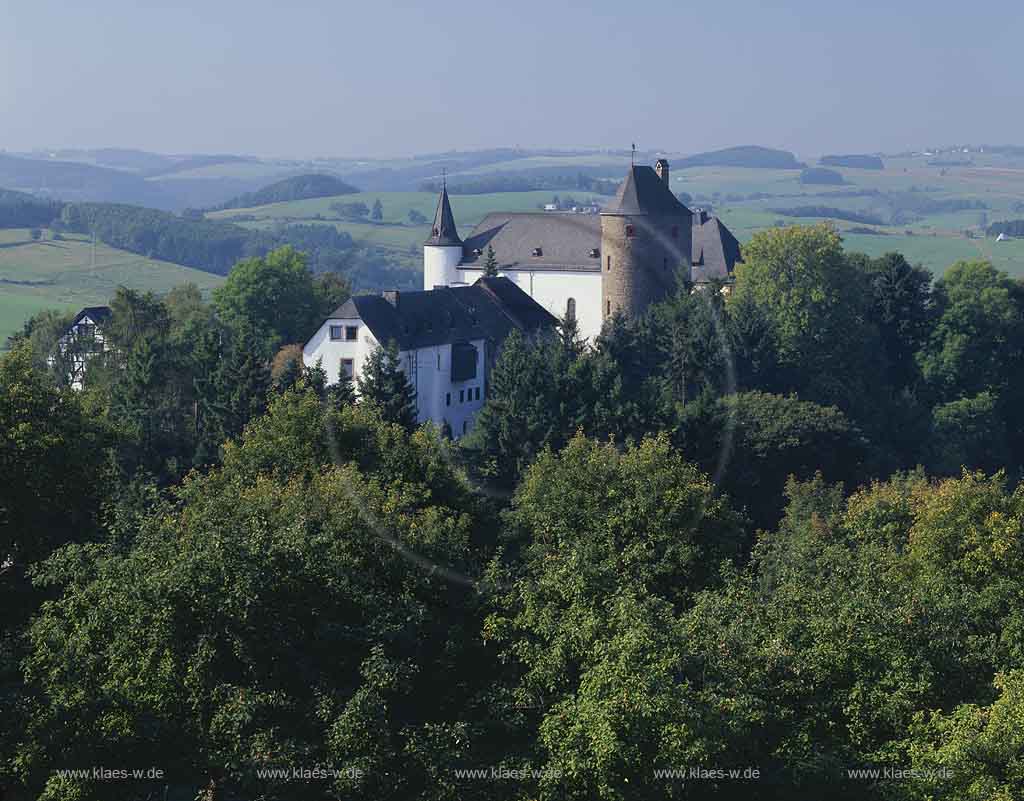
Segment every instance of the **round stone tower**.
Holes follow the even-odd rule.
[[[629,316],[640,315],[650,304],[671,295],[682,281],[688,280],[692,262],[692,214],[674,195],[668,187],[669,167],[667,160],[659,160],[657,170],[647,166],[633,166],[620,188],[616,200],[601,212],[602,308],[603,320],[617,313]]]
[[[458,267],[463,257],[463,243],[458,235],[447,192],[446,186],[443,185],[430,235],[424,243],[424,290],[430,290],[437,286],[447,286],[458,282]]]

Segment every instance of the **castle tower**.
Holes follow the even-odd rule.
[[[458,282],[458,273],[457,268],[463,257],[463,243],[458,235],[445,184],[443,184],[430,235],[424,243],[424,290],[430,290],[437,286],[447,286]]]
[[[618,313],[630,316],[640,315],[649,305],[670,295],[676,290],[679,280],[688,280],[692,261],[692,212],[674,196],[668,185],[669,167],[667,160],[659,160],[656,170],[646,166],[632,166],[614,201],[601,212],[602,319]]]

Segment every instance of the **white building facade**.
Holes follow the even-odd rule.
[[[374,350],[393,341],[398,345],[400,366],[416,394],[417,420],[448,428],[456,438],[468,432],[487,395],[487,378],[506,336],[515,328],[529,334],[545,329],[553,329],[557,321],[512,282],[504,278],[485,278],[471,284],[414,292],[386,292],[379,296],[359,296],[349,299],[326,320],[303,348],[303,362],[308,366],[321,365],[330,384],[338,382],[343,373],[355,383]]]
[[[79,312],[57,342],[55,350],[48,358],[49,365],[55,368],[59,364],[71,389],[80,390],[84,387],[86,370],[91,360],[111,349],[103,328],[109,321],[112,315],[111,308],[104,306],[86,307]]]

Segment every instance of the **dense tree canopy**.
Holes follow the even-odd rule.
[[[0,794],[18,799],[269,801],[626,801],[655,799],[1009,801],[1024,794],[1024,484],[1020,483],[1024,445],[1024,296],[1020,283],[985,262],[959,263],[937,281],[895,253],[875,259],[847,252],[833,229],[817,226],[761,232],[746,246],[734,287],[681,288],[637,318],[610,318],[597,342],[583,344],[570,318],[548,335],[510,335],[487,368],[487,399],[470,435],[454,442],[416,421],[413,391],[393,344],[374,352],[358,381],[327,387],[324,365],[304,365],[300,344],[350,292],[344,279],[319,275],[291,248],[241,260],[210,302],[192,285],[161,296],[120,289],[110,301],[109,349],[89,362],[80,392],[69,389],[55,345],[69,318],[53,311],[35,316],[0,360]],[[95,768],[160,768],[163,776],[96,777]],[[294,769],[323,770],[318,779],[295,780]],[[915,771],[892,780],[882,770]]]

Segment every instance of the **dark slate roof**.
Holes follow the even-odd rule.
[[[485,260],[488,247],[493,247],[499,266],[504,268],[593,271],[600,271],[600,254],[601,236],[600,219],[597,215],[553,212],[530,213],[491,213],[477,225],[466,241],[464,247],[463,265],[482,267]],[[539,257],[533,254],[538,247],[540,251]],[[482,252],[478,256],[474,251],[478,249]],[[590,255],[596,249],[598,256]]]
[[[112,315],[112,311],[110,307],[104,306],[98,306],[94,307],[86,307],[79,311],[68,327],[68,331],[76,325],[87,316],[98,325],[107,321]]]
[[[430,236],[423,244],[437,246],[461,246],[462,242],[458,235],[446,187],[442,187]]]
[[[634,165],[619,188],[616,198],[601,212],[602,214],[625,215],[657,214],[690,215],[690,210],[678,200],[665,183],[650,166]]]
[[[379,295],[365,295],[353,297],[335,311],[328,319],[361,319],[380,343],[396,340],[401,351],[481,338],[501,341],[515,328],[530,331],[558,324],[554,317],[509,279],[502,277],[481,277],[473,285],[436,288],[432,290],[396,293],[396,304]]]
[[[742,261],[740,246],[735,237],[718,218],[710,215],[705,210],[698,210],[694,212],[692,228],[692,282],[699,283],[714,280],[727,280],[731,277],[736,263]]]

